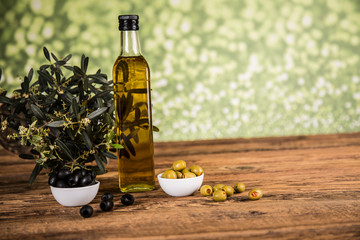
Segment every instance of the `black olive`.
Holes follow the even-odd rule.
[[[101,196],[101,200],[106,201],[112,201],[113,199],[113,195],[111,193],[107,192],[105,193]]]
[[[84,169],[80,169],[82,170],[78,170],[77,173],[78,173],[82,176],[80,177],[84,177],[87,173],[88,172]]]
[[[56,180],[55,187],[62,188],[68,188],[69,187],[65,180],[61,179],[57,181]]]
[[[87,175],[85,176],[81,178],[80,178],[79,182],[79,186],[87,186],[91,184],[92,182],[91,176],[89,175]]]
[[[91,173],[92,180],[95,180],[96,176],[97,175],[95,170],[92,170]]]
[[[77,186],[79,182],[80,176],[78,173],[74,173],[72,174],[67,178],[67,182],[70,187],[75,187]]]
[[[93,213],[93,209],[90,205],[86,205],[84,206],[80,209],[80,213],[82,217],[87,218],[91,217]]]
[[[129,194],[126,194],[122,196],[121,199],[122,204],[128,206],[133,204],[135,199],[133,195]]]
[[[113,207],[113,201],[101,201],[100,206],[100,208],[104,211],[110,211]]]
[[[64,179],[68,177],[71,173],[69,169],[62,169],[58,172],[57,177],[60,179]]]
[[[55,175],[50,175],[49,177],[48,184],[52,186],[55,186],[57,180],[57,176]]]

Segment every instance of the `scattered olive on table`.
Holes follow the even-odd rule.
[[[113,199],[113,195],[111,193],[107,192],[106,192],[101,196],[101,200],[104,201],[112,201]]]
[[[229,197],[233,195],[234,193],[234,189],[230,186],[225,186],[220,189],[222,190],[226,193],[227,197]]]
[[[245,191],[245,184],[243,183],[239,182],[235,184],[234,188],[237,193],[241,193]]]
[[[200,189],[200,193],[204,196],[210,196],[212,195],[214,201],[224,201],[229,197],[230,197],[235,193],[241,193],[245,191],[245,184],[244,184],[240,182],[236,183],[234,187],[228,186],[230,185],[225,185],[220,183],[215,185],[213,188],[209,185],[203,185]],[[260,199],[263,195],[262,190],[256,188],[249,191],[248,196],[250,200],[256,200]]]
[[[91,217],[93,213],[93,209],[90,205],[86,205],[84,206],[80,209],[80,213],[82,217],[87,218]]]
[[[227,199],[227,195],[225,191],[221,190],[216,190],[215,192],[214,190],[213,197],[214,201],[225,201]]]
[[[200,189],[200,193],[204,196],[210,196],[212,194],[213,190],[211,186],[209,185],[203,185]]]
[[[101,200],[100,205],[101,210],[106,212],[112,210],[113,206],[114,206],[113,201],[113,195],[111,193],[107,192],[105,192],[101,197],[102,202]]]
[[[121,201],[123,205],[128,206],[133,204],[135,199],[133,195],[129,194],[126,194],[121,197]]]
[[[216,184],[214,187],[214,192],[221,189],[226,185],[222,184]]]
[[[107,211],[111,211],[113,207],[114,206],[113,201],[102,201],[101,200],[100,205],[101,210],[107,212]]]
[[[253,189],[249,191],[248,195],[251,200],[256,200],[260,199],[263,195],[262,190],[258,189]]]

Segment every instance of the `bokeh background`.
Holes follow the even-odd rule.
[[[19,84],[18,79],[32,67],[36,69],[45,62],[42,51],[43,45],[60,57],[73,53],[72,64],[79,64],[82,52],[90,57],[89,71],[95,71],[99,68],[111,78],[112,65],[119,53],[119,37],[117,18],[118,14],[138,14],[140,18],[140,34],[143,53],[150,65],[152,81],[153,122],[162,130],[154,136],[156,141],[161,141],[313,134],[360,131],[360,2],[356,0],[210,0],[136,0],[132,1],[64,0],[0,0],[0,67],[4,70],[0,87],[13,89]]]

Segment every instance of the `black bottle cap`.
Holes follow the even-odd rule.
[[[138,24],[139,20],[139,16],[137,15],[121,15],[118,17],[119,21],[119,30],[122,31],[134,31],[139,30],[139,26]]]

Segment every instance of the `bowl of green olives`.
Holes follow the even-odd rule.
[[[88,204],[94,199],[97,194],[99,189],[100,183],[100,182],[96,180],[94,184],[82,187],[66,188],[65,188],[50,186],[51,190],[53,196],[57,202],[64,206],[74,207],[75,206],[82,206]]]
[[[189,168],[186,167],[186,161],[180,160],[175,162],[170,169],[165,171],[157,176],[160,186],[164,192],[171,196],[177,197],[188,196],[199,190],[202,184],[204,177],[204,172],[202,168],[198,165],[194,165]]]

